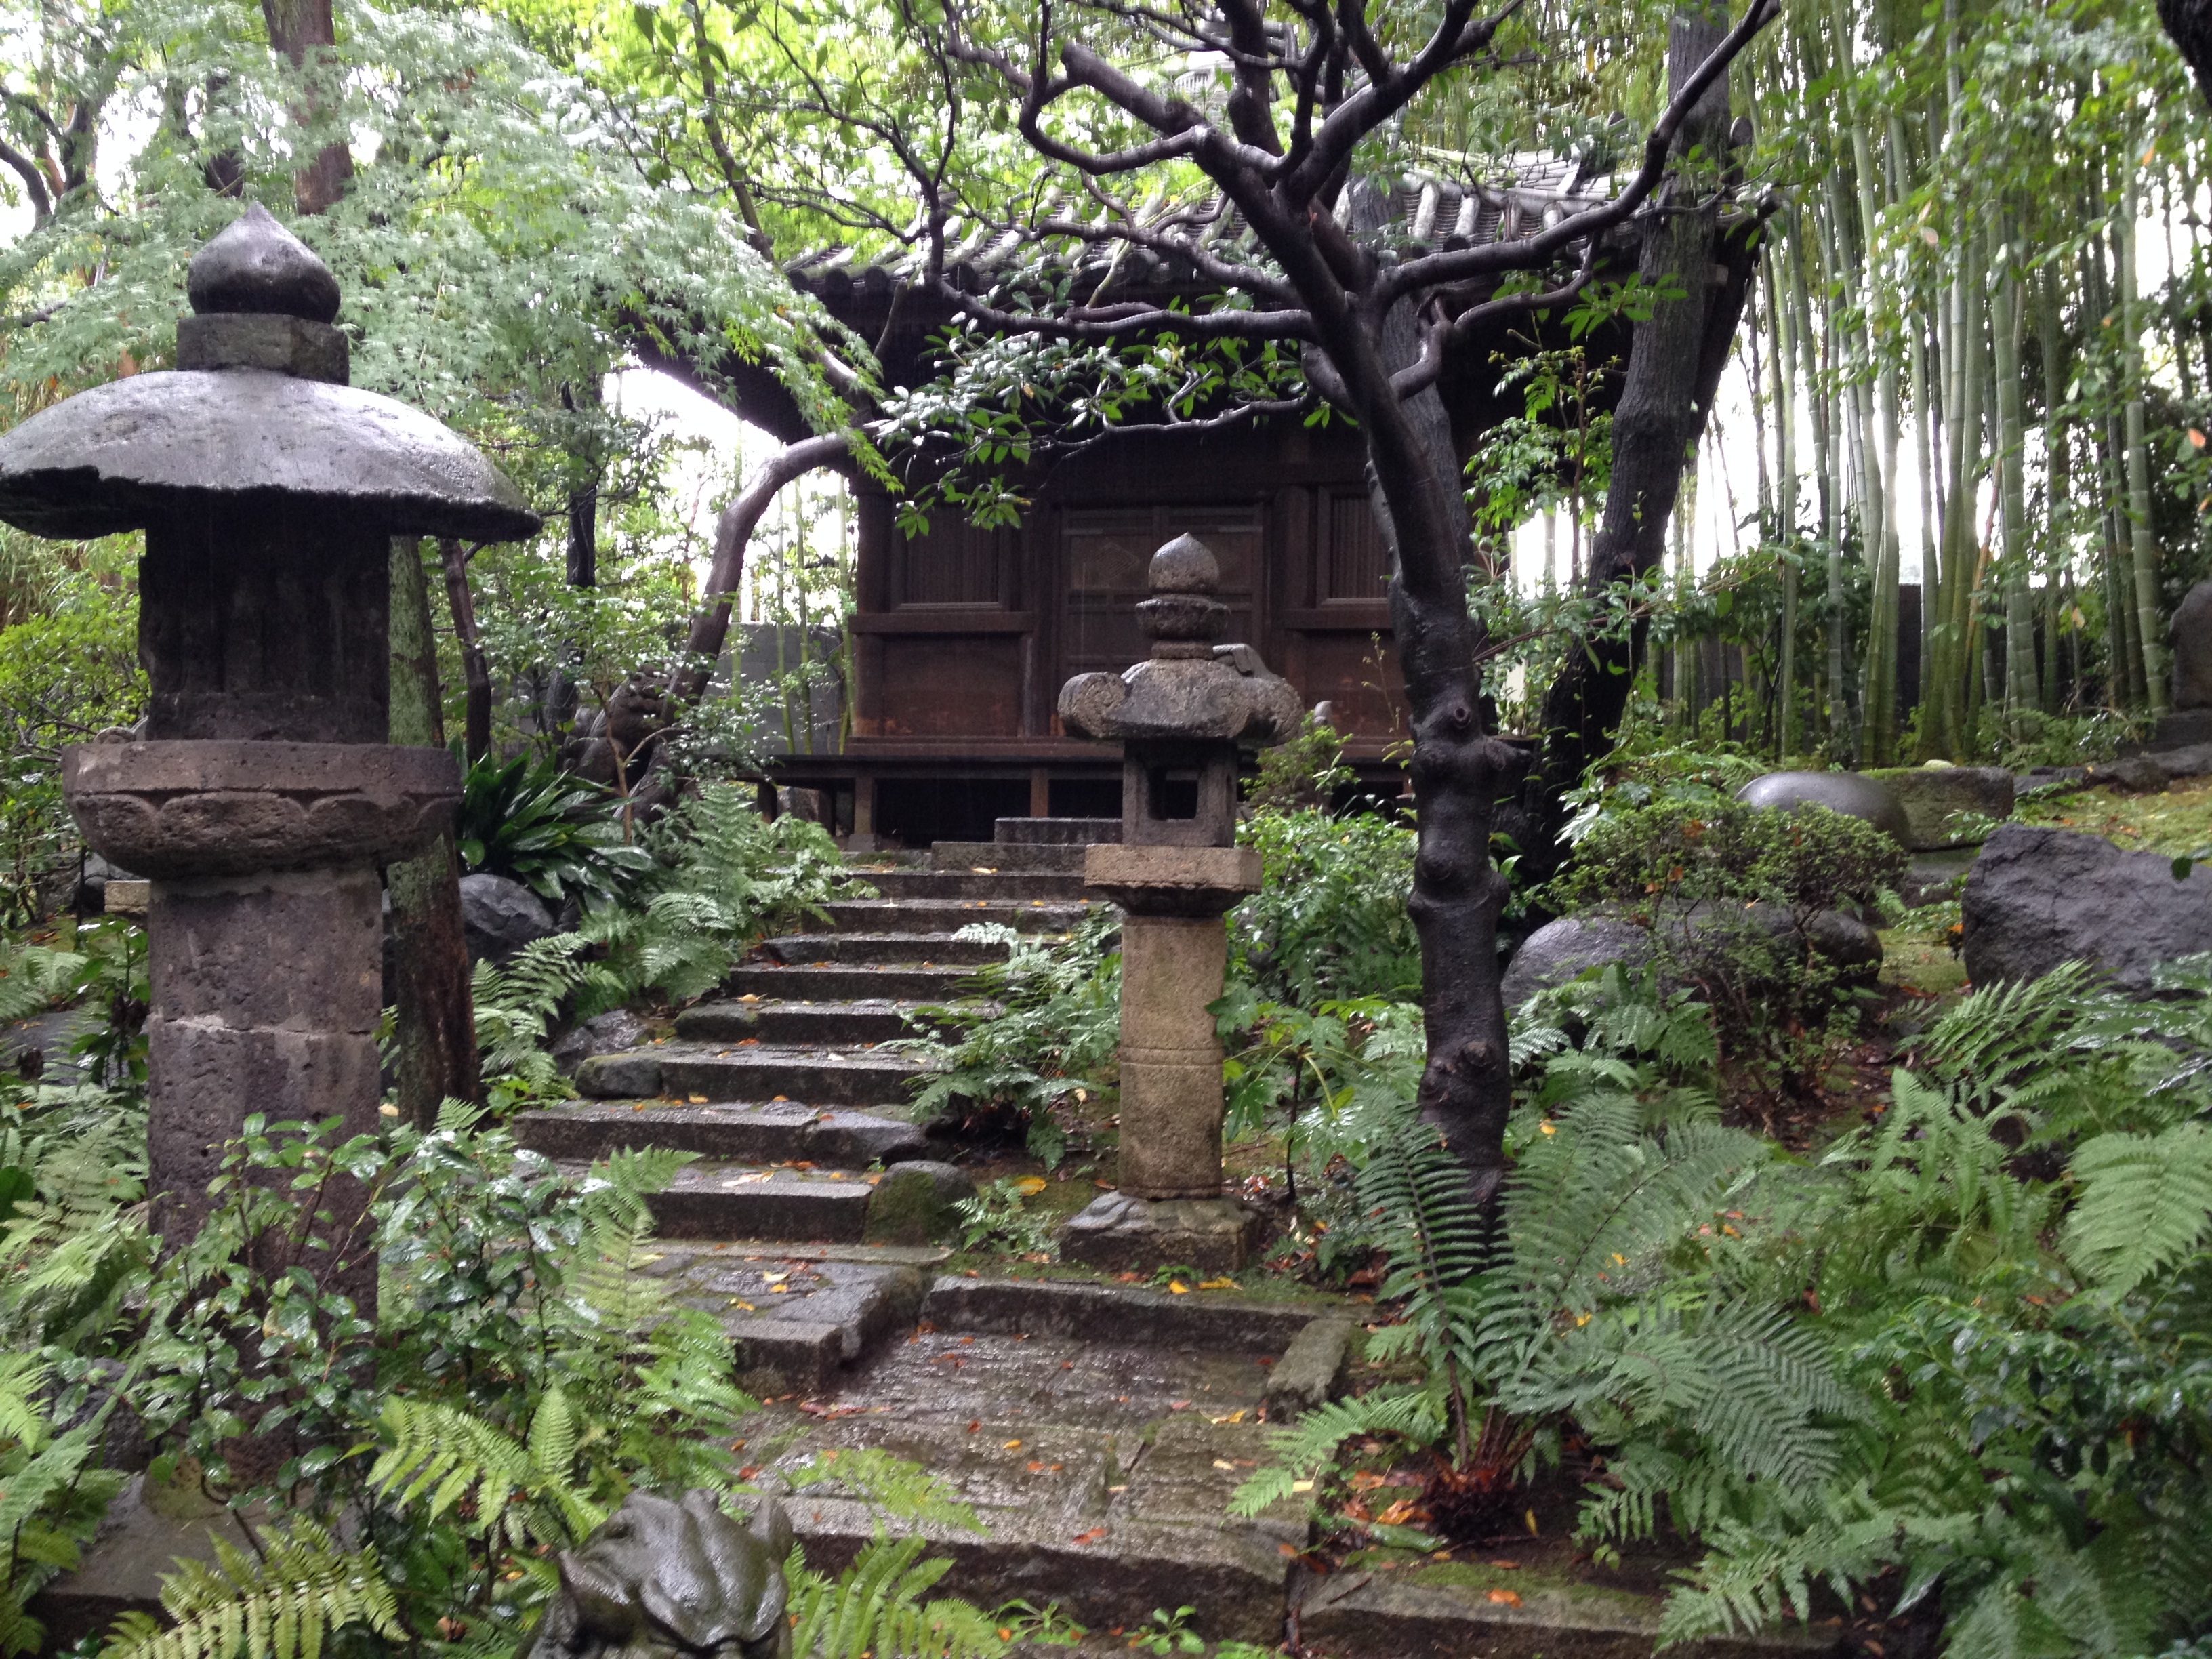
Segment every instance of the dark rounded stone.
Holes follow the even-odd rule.
[[[2156,759],[2148,756],[2136,756],[2087,768],[2085,781],[2089,787],[2108,788],[2128,793],[2165,793],[2171,781],[2166,769]]]
[[[1903,806],[1886,784],[1860,774],[1844,772],[1787,771],[1765,775],[1743,786],[1735,798],[1747,805],[1785,810],[1805,805],[1819,805],[1863,820],[1889,835],[1901,847],[1911,847],[1911,826]]]
[[[2148,992],[2158,964],[2212,949],[2212,866],[2197,865],[2184,881],[2174,878],[2172,858],[2160,853],[2124,853],[2100,837],[2015,823],[1999,826],[1972,866],[1963,896],[1963,956],[1974,985],[2033,980],[2070,959],[2095,962],[2128,992]]]
[[[1218,562],[1212,550],[1196,537],[1184,533],[1163,546],[1154,554],[1148,568],[1148,586],[1153,594],[1195,594],[1211,596],[1218,588],[1220,575]]]
[[[471,963],[485,960],[501,964],[528,945],[556,932],[556,920],[544,902],[525,884],[498,875],[479,872],[463,877],[459,883],[464,928]]]
[[[1506,1006],[1515,1007],[1537,992],[1571,981],[1588,970],[1620,963],[1631,968],[1641,967],[1650,960],[1655,946],[1649,929],[1631,922],[1602,916],[1566,917],[1550,922],[1528,937],[1508,964],[1501,987]]]
[[[1884,958],[1884,950],[1877,932],[1864,921],[1841,911],[1820,912],[1807,926],[1806,933],[1810,946],[1848,980],[1871,980],[1877,975]]]
[[[2212,708],[2212,580],[2196,583],[2175,609],[2168,624],[2172,652],[2172,680],[2173,708],[2178,711]]]
[[[283,226],[260,204],[254,204],[195,254],[187,269],[187,296],[196,313],[236,313],[287,315],[325,325],[334,320],[342,299],[336,278],[321,259]]]

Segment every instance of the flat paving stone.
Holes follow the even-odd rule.
[[[1079,900],[1083,895],[1081,874],[975,868],[946,871],[912,869],[869,874],[866,878],[885,899],[1010,899]]]
[[[956,938],[950,933],[855,931],[782,936],[769,943],[786,965],[883,964],[918,963],[924,966],[961,966],[972,968],[1006,959],[1010,947],[994,940]]]
[[[679,1012],[675,1020],[676,1036],[687,1041],[729,1044],[754,1039],[764,1044],[805,1045],[873,1045],[923,1036],[942,1025],[922,1013],[927,1004],[886,998],[823,1003],[796,1003],[777,1000],[706,1002]]]
[[[835,1453],[869,1446],[921,1463],[975,1510],[982,1533],[947,1526],[923,1528],[955,1564],[945,1587],[992,1607],[1018,1598],[1054,1603],[1086,1625],[1142,1620],[1153,1607],[1201,1606],[1208,1637],[1272,1642],[1280,1635],[1291,1555],[1307,1535],[1303,1517],[1230,1521],[1228,1495],[1259,1462],[1257,1410],[1267,1370],[1253,1354],[922,1330],[852,1374],[800,1419],[786,1407],[765,1413],[761,1442],[790,1435],[764,1474],[835,1473]],[[866,1503],[832,1480],[803,1487],[788,1504],[812,1562],[836,1565],[866,1541],[875,1523]]]
[[[595,1160],[624,1149],[660,1147],[695,1152],[711,1158],[757,1163],[799,1162],[855,1169],[924,1157],[931,1149],[919,1127],[897,1118],[799,1104],[673,1103],[655,1100],[628,1103],[580,1102],[533,1109],[518,1116],[516,1130],[524,1146],[559,1160]]]
[[[702,1160],[682,1169],[667,1188],[647,1199],[657,1232],[666,1238],[722,1240],[747,1237],[858,1243],[864,1238],[868,1200],[872,1189],[866,1177],[837,1170],[807,1170]],[[579,1178],[586,1166],[566,1165]]]
[[[1025,932],[1066,932],[1083,920],[1090,907],[1079,901],[1042,898],[975,898],[958,899],[892,898],[835,902],[824,907],[836,930],[864,933],[910,933],[947,936],[963,927],[981,923],[1004,925]]]
[[[811,965],[738,968],[726,978],[725,989],[734,998],[746,995],[798,1001],[830,1002],[882,999],[947,1003],[967,998],[975,968],[963,965]]]

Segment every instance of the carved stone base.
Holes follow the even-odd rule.
[[[1185,1267],[1203,1273],[1234,1272],[1251,1263],[1260,1246],[1265,1225],[1263,1218],[1228,1197],[1148,1200],[1121,1193],[1103,1194],[1062,1225],[1058,1236],[1062,1259],[1109,1271],[1148,1273],[1163,1267]]]
[[[385,864],[422,850],[450,822],[461,790],[458,763],[445,750],[374,744],[197,740],[76,745],[63,751],[64,796],[89,845],[119,866],[155,879],[236,875],[268,871]]]

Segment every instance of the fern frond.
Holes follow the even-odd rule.
[[[2064,1231],[2067,1255],[2094,1284],[2111,1296],[2125,1295],[2153,1273],[2192,1252],[2212,1228],[2212,1134],[2200,1123],[2189,1121],[2155,1135],[2113,1133],[2092,1138],[2075,1150],[2069,1170],[2080,1184],[2080,1194]]]
[[[1293,1494],[1293,1486],[1333,1460],[1346,1440],[1365,1436],[1393,1433],[1420,1444],[1432,1443],[1445,1433],[1446,1425],[1440,1404],[1425,1389],[1377,1389],[1367,1395],[1335,1400],[1299,1417],[1295,1425],[1269,1431],[1268,1448],[1273,1462],[1243,1482],[1231,1498],[1231,1514],[1249,1519]]]
[[[969,1603],[949,1598],[924,1599],[952,1565],[947,1559],[921,1559],[928,1540],[917,1535],[894,1540],[879,1535],[862,1548],[852,1564],[833,1581],[799,1566],[791,1573],[793,1659],[994,1659],[1006,1650],[988,1613]]]
[[[166,1630],[143,1612],[119,1620],[102,1652],[112,1659],[319,1659],[331,1633],[361,1625],[387,1641],[404,1641],[393,1589],[385,1578],[373,1547],[344,1552],[321,1526],[301,1517],[264,1530],[259,1559],[218,1540],[215,1563],[179,1561],[178,1572],[164,1576],[161,1601],[173,1623]]]

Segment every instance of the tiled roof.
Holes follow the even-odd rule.
[[[1433,175],[1408,175],[1388,185],[1364,179],[1341,193],[1336,216],[1358,234],[1358,219],[1401,247],[1449,250],[1525,239],[1571,212],[1601,204],[1613,194],[1613,178],[1575,157],[1520,154],[1505,159],[1499,170],[1505,182],[1494,184]],[[823,249],[786,266],[792,281],[834,301],[888,294],[921,276],[928,257],[926,245],[917,241],[900,253],[872,264],[858,264],[850,248]],[[1020,233],[988,226],[964,226],[956,220],[947,227],[947,265],[955,286],[970,293],[988,286],[997,273],[1034,256],[1034,242]],[[1194,270],[1178,271],[1146,249],[1117,243],[1082,246],[1074,270],[1104,278],[1118,260],[1115,289],[1204,289]],[[1250,258],[1258,247],[1239,214],[1216,198],[1214,202],[1155,206],[1152,223],[1175,216],[1196,228],[1199,241],[1231,258]]]

